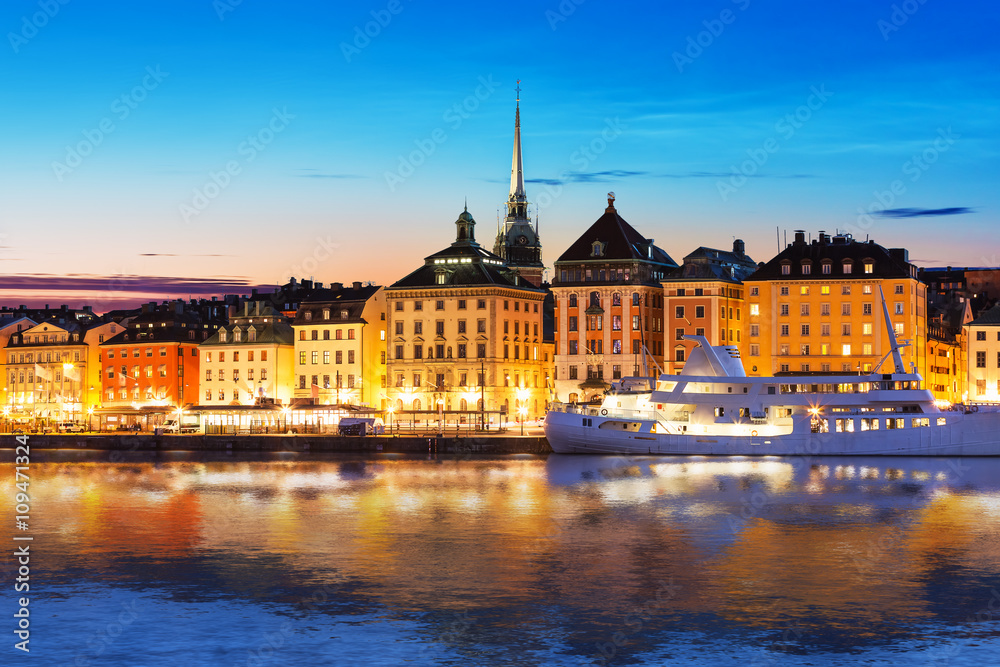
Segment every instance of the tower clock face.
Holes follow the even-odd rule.
[[[525,235],[521,235],[517,237],[516,242],[520,245],[525,245],[528,243],[528,239]]]

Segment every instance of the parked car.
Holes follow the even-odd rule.
[[[57,424],[57,432],[72,433],[81,433],[86,430],[84,425],[73,422],[61,422]]]

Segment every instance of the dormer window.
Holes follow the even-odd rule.
[[[864,274],[872,274],[874,270],[874,261],[870,259],[866,259],[864,262]]]
[[[252,327],[248,330],[248,342],[255,342],[256,340],[256,329]]]
[[[226,331],[224,330],[220,330],[219,335],[219,340],[222,344],[223,343],[227,342],[227,338]]]
[[[822,262],[822,274],[832,274],[832,263],[828,261]]]
[[[853,265],[852,261],[848,260],[845,260],[842,265],[844,274],[852,274]]]
[[[233,342],[239,343],[242,339],[242,332],[240,328],[236,328],[233,332]]]
[[[781,275],[790,275],[791,271],[791,265],[789,262],[781,263]]]
[[[592,250],[591,257],[600,257],[604,256],[606,244],[599,241],[594,241],[592,244]]]
[[[325,320],[329,320],[330,318],[330,309],[325,307],[322,311],[322,319]]]
[[[806,261],[801,264],[801,271],[802,275],[811,275],[811,268],[812,264],[808,261]]]
[[[311,321],[312,317],[312,312],[308,310],[304,312],[304,317],[305,321]]]

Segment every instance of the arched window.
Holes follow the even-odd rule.
[[[396,404],[396,412],[401,411],[404,409],[404,405],[402,399],[397,399]]]
[[[485,408],[484,407],[484,402],[482,398],[481,398],[477,400],[477,410],[482,412]]]
[[[460,410],[463,411],[467,411],[468,407],[467,404],[467,400],[463,398],[463,399],[460,400]]]
[[[412,410],[417,411],[421,409],[421,403],[420,399],[414,399],[412,405]]]
[[[590,293],[590,306],[600,306],[600,297],[599,292],[595,291]]]
[[[570,308],[574,308],[578,306],[577,296],[574,292],[569,295],[569,306]]]

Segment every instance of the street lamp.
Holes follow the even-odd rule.
[[[521,425],[521,436],[525,435],[524,434],[524,424],[525,418],[527,414],[527,408],[523,405],[519,410]]]
[[[92,419],[94,411],[94,407],[89,405],[88,410],[88,431],[93,431],[92,424]]]
[[[386,410],[389,418],[389,431],[391,434],[392,430],[392,418],[394,413],[394,409],[392,406],[388,406]]]

